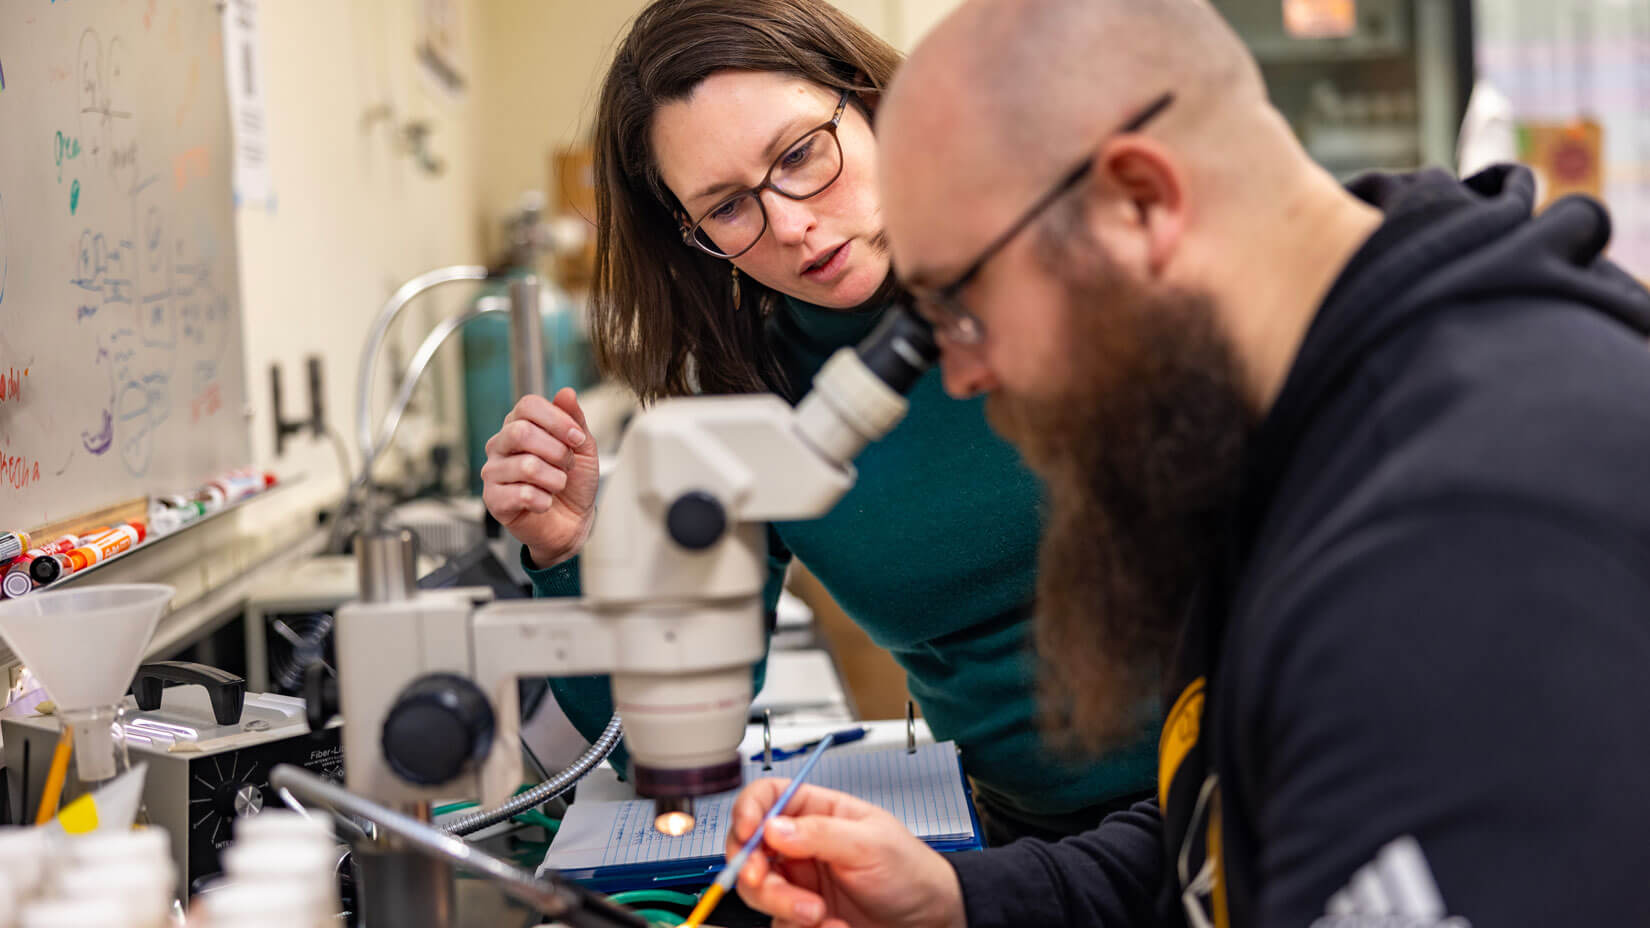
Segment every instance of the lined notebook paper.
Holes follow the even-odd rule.
[[[889,811],[918,837],[937,847],[955,849],[977,846],[974,821],[953,741],[921,746],[912,754],[901,748],[854,752],[850,749],[827,750],[807,783],[848,793]],[[660,834],[653,827],[652,800],[609,802],[575,802],[570,806],[543,865],[575,878],[614,876],[630,869],[665,863],[709,862],[718,866],[723,859],[735,791],[694,801],[697,824],[691,833],[676,838]],[[765,772],[759,762],[744,763],[746,783],[765,777],[790,777],[807,759],[803,756],[775,763]]]

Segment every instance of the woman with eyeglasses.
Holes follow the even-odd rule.
[[[598,245],[590,333],[600,367],[649,402],[678,395],[774,392],[796,402],[830,354],[868,334],[898,294],[880,224],[872,114],[900,59],[895,50],[823,0],[657,0],[638,16],[619,45],[601,93],[595,128]],[[988,429],[982,401],[947,398],[935,369],[913,389],[905,422],[859,457],[857,485],[829,514],[817,520],[771,525],[766,606],[772,612],[788,563],[800,558],[871,638],[892,653],[936,738],[958,742],[990,843],[1027,835],[1051,839],[1085,830],[1150,790],[1155,779],[1156,727],[1103,758],[1066,757],[1039,737],[1031,616],[1042,492],[1013,449]],[[527,545],[528,566],[540,596],[579,595],[576,553],[593,522],[598,458],[570,389],[550,400],[523,398],[488,445],[484,498],[496,518]],[[606,679],[595,677],[551,681],[558,702],[587,738],[599,733],[613,709]]]

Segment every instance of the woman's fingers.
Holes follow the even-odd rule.
[[[506,420],[499,431],[484,445],[489,458],[506,457],[517,454],[531,454],[552,465],[565,469],[573,464],[573,455],[567,444],[553,435],[536,422],[526,419]]]
[[[560,493],[566,487],[568,480],[567,472],[535,455],[520,453],[501,458],[491,458],[483,466],[480,473],[485,485],[524,485],[533,487],[550,494]]]
[[[505,432],[513,422],[524,421],[534,425],[569,448],[580,448],[588,438],[588,430],[570,390],[565,390],[558,397],[567,394],[567,403],[577,414],[540,396],[532,395],[522,397],[505,419]]]
[[[509,526],[523,513],[545,513],[554,505],[553,495],[538,488],[523,484],[483,484],[483,504],[502,523]]]
[[[589,431],[584,412],[578,401],[576,391],[569,386],[557,392],[551,404],[562,410],[572,418],[584,437],[588,437]],[[569,445],[575,448],[581,447],[582,442],[569,441]]]

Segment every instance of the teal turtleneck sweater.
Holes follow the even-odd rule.
[[[807,565],[851,618],[904,667],[910,691],[937,739],[957,741],[967,773],[997,798],[1036,815],[1057,815],[1151,788],[1156,777],[1156,731],[1144,732],[1138,742],[1089,764],[1059,758],[1038,736],[1035,715],[1035,658],[1031,650],[1031,613],[1042,500],[1041,486],[1011,447],[987,428],[982,398],[956,402],[944,393],[938,369],[926,374],[910,394],[907,418],[883,440],[869,445],[856,461],[857,483],[833,510],[817,520],[772,524],[767,609],[777,601],[784,572],[793,555]],[[796,395],[803,395],[830,354],[867,336],[882,312],[846,313],[786,300],[768,322],[768,336]],[[552,680],[555,697],[581,732],[594,739],[612,712],[605,676]],[[530,572],[540,596],[579,595],[576,560]]]

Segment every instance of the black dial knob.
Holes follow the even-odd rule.
[[[702,550],[711,546],[723,535],[727,526],[726,515],[722,505],[715,497],[702,491],[690,491],[674,500],[667,511],[667,529],[671,538],[678,544],[691,550]]]
[[[251,783],[232,780],[218,785],[213,798],[213,803],[220,815],[228,818],[255,815],[262,811],[264,799],[261,789],[256,785]]]
[[[387,763],[402,779],[417,785],[434,786],[449,782],[483,759],[490,748],[495,726],[493,712],[483,692],[468,679],[452,674],[430,674],[416,680],[402,691],[383,723],[381,746]]]

